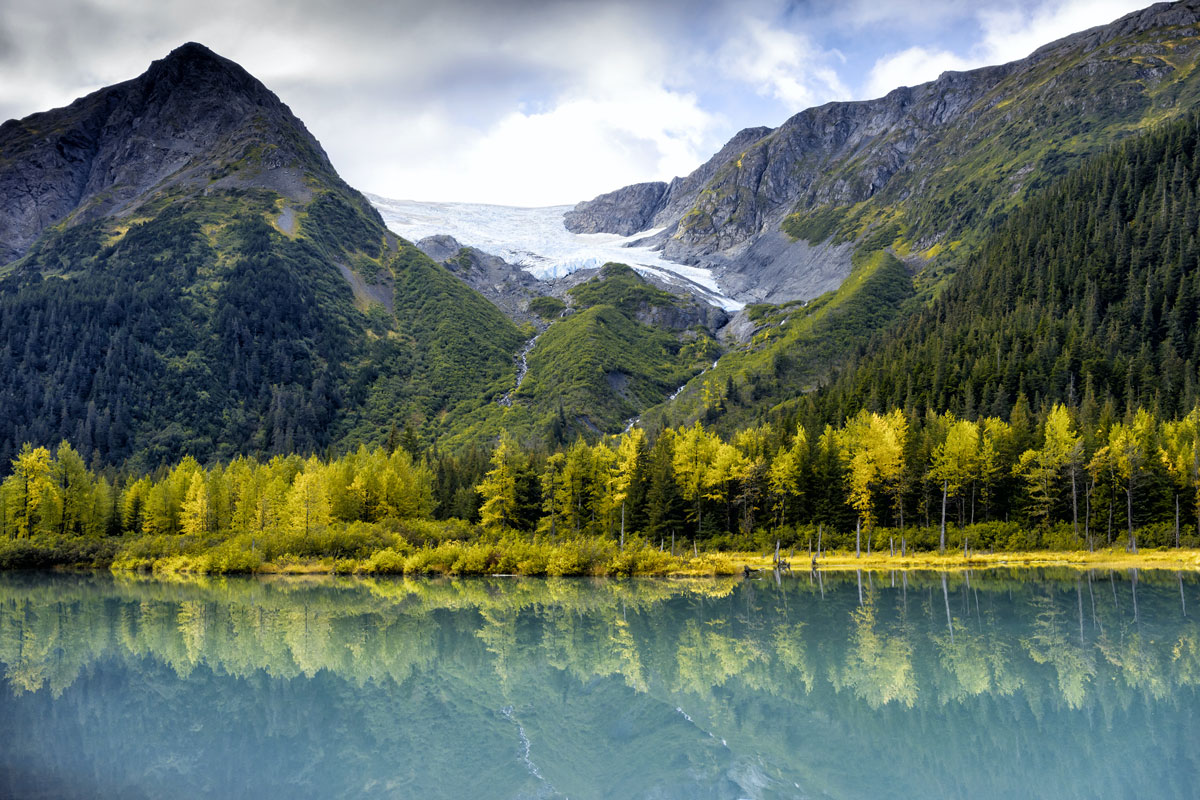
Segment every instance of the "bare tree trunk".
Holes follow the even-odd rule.
[[[1180,501],[1179,494],[1176,492],[1175,499],[1175,545],[1177,549],[1180,547]]]
[[[861,558],[861,518],[860,516],[856,522],[856,558]]]
[[[1182,616],[1186,617],[1186,603],[1181,573],[1177,572],[1176,574],[1180,592]]]
[[[944,553],[945,549],[946,529],[946,515],[947,505],[948,481],[944,481],[943,487],[942,510],[940,532],[940,538],[939,551]]]
[[[1132,554],[1137,552],[1136,540],[1134,535],[1132,515],[1132,486],[1126,489],[1127,499],[1127,520],[1129,540],[1129,550]]]
[[[1108,526],[1107,531],[1107,546],[1112,547],[1112,533],[1114,510],[1114,506],[1113,499],[1110,491],[1109,504]]]
[[[1138,581],[1138,571],[1136,567],[1131,570],[1131,588],[1133,604],[1134,618],[1136,624],[1139,620],[1138,605],[1136,592]]]
[[[1087,541],[1088,550],[1092,552],[1092,542],[1090,532],[1090,500],[1093,487],[1089,484],[1085,491],[1085,537]]]
[[[1072,490],[1073,524],[1073,536],[1077,542],[1079,537],[1078,524],[1077,491],[1076,476],[1076,472],[1074,464],[1072,464],[1071,472]]]
[[[626,509],[625,502],[623,499],[621,509],[621,517],[620,540],[620,550],[623,551],[625,543],[625,515]]]
[[[941,580],[947,617],[948,627],[950,634],[951,641],[953,644],[953,630],[951,614],[948,598],[948,593],[946,573],[941,573]]]

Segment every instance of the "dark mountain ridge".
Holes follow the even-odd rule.
[[[318,142],[278,98],[242,68],[197,44],[187,44],[153,64],[142,76],[89,95],[66,107],[5,124],[0,139],[0,249],[9,262],[0,275],[0,460],[6,463],[22,441],[52,444],[65,437],[98,463],[134,460],[147,467],[190,454],[202,459],[246,453],[307,452],[385,439],[397,427],[411,427],[430,439],[459,414],[489,403],[512,375],[512,357],[523,336],[494,306],[384,227],[376,211],[338,176]]]
[[[229,189],[260,188],[275,191],[291,203],[305,204],[313,198],[312,180],[338,192],[366,216],[377,217],[372,207],[341,181],[318,142],[278,98],[240,66],[196,43],[187,43],[153,64],[142,76],[87,95],[68,106],[0,125],[0,260],[19,258],[45,229],[60,224],[73,225],[112,216],[129,216],[152,199]]]

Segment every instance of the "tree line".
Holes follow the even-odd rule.
[[[1058,401],[1076,405],[1087,391],[1120,407],[1145,406],[1165,416],[1183,415],[1200,402],[1200,244],[1200,114],[1194,114],[1125,141],[1055,182],[1002,222],[947,282],[941,296],[881,333],[832,379],[816,401],[826,415],[851,414],[861,407],[880,411],[895,407],[951,411],[963,417],[1006,416],[1022,392],[1037,406]]]
[[[454,523],[450,539],[491,534],[537,534],[552,540],[602,538],[624,545],[629,537],[715,549],[750,546],[778,540],[790,545],[943,549],[973,535],[976,548],[1093,547],[1120,543],[1134,551],[1147,535],[1157,545],[1195,544],[1200,522],[1200,406],[1179,419],[1164,419],[1145,407],[1117,414],[1111,403],[1055,404],[1035,412],[1021,395],[1008,417],[862,410],[838,426],[760,424],[725,438],[701,424],[667,429],[652,438],[640,427],[593,442],[581,439],[555,453],[521,445],[506,433],[491,452],[455,456],[403,446],[365,447],[335,458],[278,456],[266,461],[243,457],[205,467],[191,457],[150,474],[130,475],[92,470],[66,441],[55,450],[25,444],[0,487],[0,537],[16,540],[44,537],[204,536],[285,531],[303,539],[335,526],[415,520]]]

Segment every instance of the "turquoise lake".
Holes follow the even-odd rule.
[[[844,573],[744,580],[537,580],[193,579],[173,582],[106,575],[0,574],[0,796],[20,798],[852,798],[866,797],[997,798],[1197,797],[1200,786],[1200,581],[1173,572]]]

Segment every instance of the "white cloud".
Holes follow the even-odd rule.
[[[913,86],[932,80],[945,71],[969,69],[979,64],[944,50],[928,49],[918,46],[884,56],[877,61],[869,74],[864,95],[873,98],[882,96],[900,86]]]
[[[1075,32],[1106,23],[1135,10],[1145,7],[1146,0],[1051,0],[1027,13],[1003,9],[982,10],[979,16],[985,35],[980,48],[984,57],[993,59],[995,63],[1003,63],[1025,57],[1041,46]]]
[[[1043,45],[1073,33],[1108,22],[1145,6],[1144,0],[1050,0],[1030,9],[1011,8],[995,9],[982,8],[975,15],[982,35],[961,53],[941,48],[911,47],[902,51],[886,54],[877,59],[863,87],[865,97],[878,97],[901,85],[912,86],[932,80],[946,70],[964,70],[1021,59]]]
[[[627,94],[606,97],[580,96],[566,97],[546,111],[535,112],[512,111],[480,136],[454,127],[448,120],[425,119],[425,126],[405,132],[400,148],[408,157],[395,159],[389,169],[380,170],[366,187],[385,195],[426,200],[463,200],[533,206],[573,203],[629,183],[689,173],[708,155],[712,145],[707,139],[715,117],[699,108],[694,97],[647,86]],[[430,159],[412,158],[412,152],[430,152]],[[454,138],[461,146],[447,148],[446,137]]]
[[[848,98],[849,92],[840,79],[833,64],[841,58],[835,51],[822,51],[806,36],[753,18],[745,21],[742,34],[728,43],[723,49],[721,61],[730,75],[753,86],[761,94],[774,97],[794,112],[831,100]]]
[[[991,0],[982,5],[955,0],[853,0],[827,5],[771,0],[722,0],[715,2],[600,0],[569,4],[551,0],[454,0],[335,4],[316,0],[47,0],[8,0],[0,33],[0,119],[55,107],[96,88],[133,77],[185,40],[199,41],[246,67],[282,97],[323,144],[337,168],[351,184],[379,194],[424,199],[473,200],[535,204],[572,202],[629,183],[689,173],[741,126],[770,123],[809,106],[854,96],[843,81],[844,62],[835,45],[876,66],[862,88],[874,94],[935,78],[939,72],[1013,59],[1058,36],[1107,21],[1140,4],[1131,0]],[[958,44],[963,28],[978,32],[974,42]],[[898,52],[886,52],[887,42],[899,40]]]

